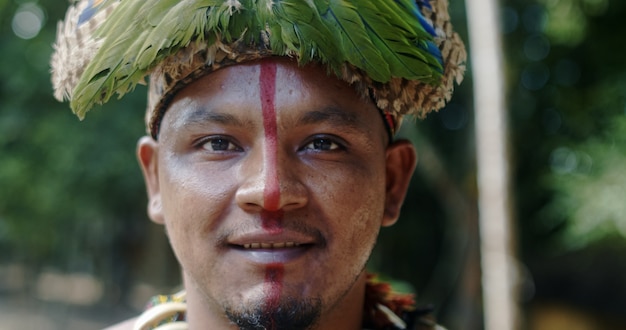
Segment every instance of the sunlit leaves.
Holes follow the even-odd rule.
[[[539,2],[544,4],[548,15],[548,22],[546,28],[546,32],[554,42],[567,45],[576,45],[585,40],[588,23],[588,16],[595,16],[603,14],[608,8],[609,0],[540,0]]]
[[[626,237],[626,116],[618,116],[607,132],[596,137],[591,138],[586,142],[576,147],[576,150],[564,148],[557,150],[555,157],[561,159],[553,159],[553,172],[550,181],[559,193],[554,202],[550,207],[551,211],[568,217],[569,223],[563,236],[563,240],[569,249],[580,248],[617,234]]]

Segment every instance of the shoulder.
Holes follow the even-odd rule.
[[[132,330],[137,318],[133,318],[111,326],[104,329],[102,330]]]

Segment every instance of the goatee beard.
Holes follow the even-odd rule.
[[[319,298],[301,299],[295,299],[291,297],[282,299],[278,304],[259,304],[253,307],[247,306],[243,306],[237,310],[230,308],[225,308],[226,316],[241,330],[309,330],[317,323],[321,310],[321,302]]]

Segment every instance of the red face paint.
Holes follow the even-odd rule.
[[[278,140],[277,123],[275,105],[276,81],[276,64],[272,62],[263,62],[261,66],[259,82],[265,137],[265,148],[264,167],[266,171],[266,177],[264,191],[264,208],[261,213],[262,225],[265,230],[272,234],[278,234],[282,232],[282,225],[283,213],[280,207],[280,189],[277,168]],[[265,279],[265,283],[267,287],[267,295],[265,305],[266,310],[270,313],[278,308],[282,291],[284,271],[284,265],[281,263],[267,265]],[[271,330],[277,328],[272,320]]]
[[[273,234],[279,234],[282,230],[282,212],[280,209],[280,190],[277,169],[277,153],[278,139],[277,124],[275,106],[276,78],[276,64],[272,62],[263,62],[261,65],[260,80],[260,91],[265,137],[265,154],[266,184],[264,188],[264,209],[261,215],[263,227]]]
[[[280,296],[282,291],[284,271],[284,265],[280,263],[272,264],[267,266],[266,271],[265,282],[268,287],[268,295],[266,299],[265,306],[266,311],[270,312],[275,311],[279,308],[280,300]],[[276,329],[278,325],[274,324],[274,320],[273,319],[270,330]]]

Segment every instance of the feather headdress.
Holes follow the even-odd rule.
[[[372,97],[383,112],[397,118],[406,114],[422,116],[431,111],[440,109],[450,99],[455,82],[460,83],[465,69],[466,51],[460,38],[453,30],[449,20],[447,0],[379,0],[373,1],[351,0],[80,0],[69,8],[64,22],[59,23],[52,63],[52,78],[57,100],[69,99],[72,110],[81,118],[96,104],[106,103],[114,94],[123,96],[150,75],[150,92],[146,117],[148,128],[153,137],[157,138],[160,121],[173,96],[186,85],[198,78],[225,66],[272,56],[288,56],[296,59],[302,65],[312,62],[324,64],[341,79],[352,85],[361,95]]]

